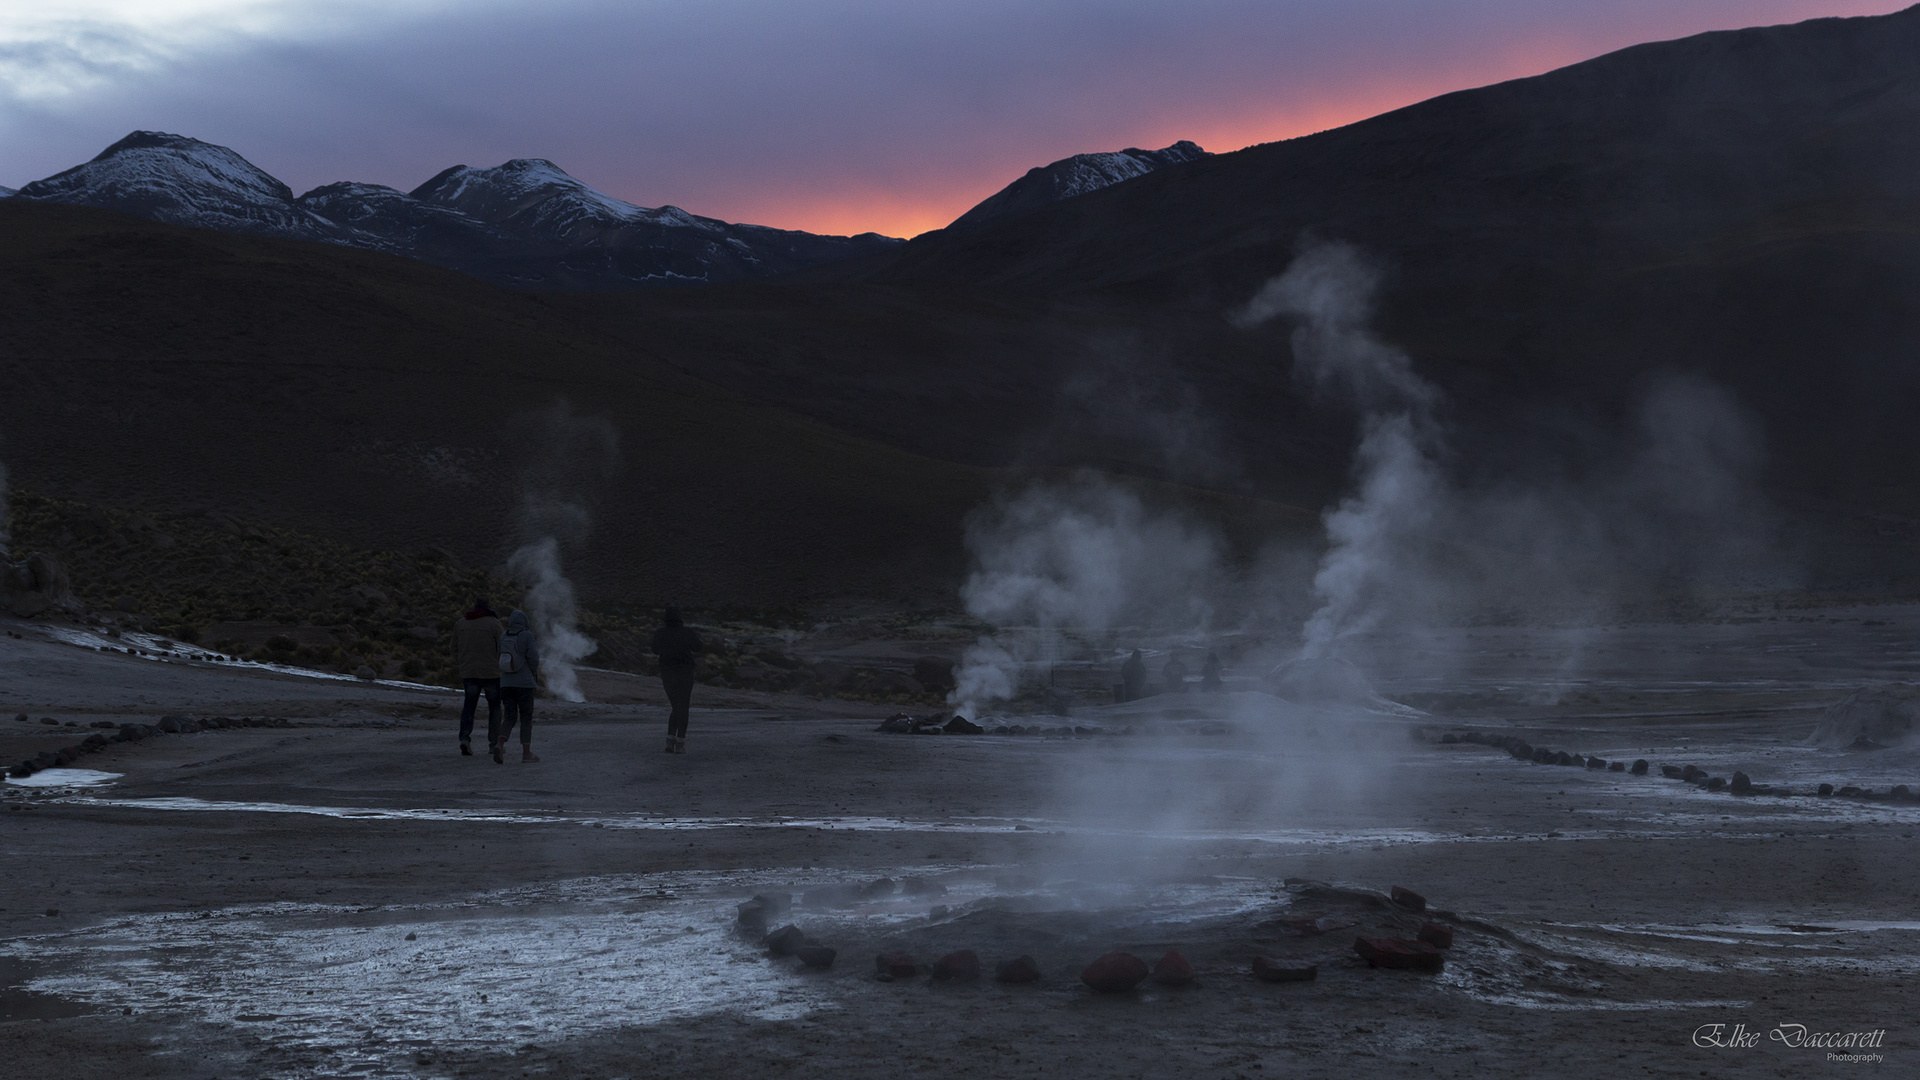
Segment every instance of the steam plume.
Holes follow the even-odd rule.
[[[507,560],[511,575],[526,586],[525,607],[540,644],[541,661],[549,692],[567,701],[584,701],[575,666],[598,649],[598,643],[578,630],[576,590],[562,570],[561,546],[582,544],[593,530],[589,501],[618,467],[618,433],[606,419],[578,416],[564,399],[516,424],[516,445],[525,449],[520,478],[522,491],[518,526],[524,541]]]

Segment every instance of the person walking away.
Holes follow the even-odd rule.
[[[465,697],[460,717],[459,736],[460,754],[472,756],[471,741],[478,699],[483,693],[489,706],[488,742],[490,747],[499,736],[498,730],[501,718],[500,690],[501,686],[496,647],[504,627],[485,596],[477,596],[471,609],[456,621],[452,634],[455,665],[463,684]]]
[[[1163,679],[1168,693],[1186,693],[1187,685],[1186,681],[1189,673],[1185,664],[1176,655],[1172,655],[1163,668]]]
[[[1126,662],[1122,665],[1121,672],[1124,701],[1135,701],[1145,696],[1146,666],[1139,649],[1135,649]]]
[[[537,643],[525,612],[516,609],[509,616],[506,630],[498,640],[498,665],[505,716],[497,739],[491,747],[495,763],[504,763],[505,747],[516,725],[520,728],[523,762],[535,762],[539,760],[532,750],[533,703],[539,668]]]
[[[1209,652],[1203,665],[1201,687],[1203,692],[1220,692],[1223,688],[1222,677],[1222,664],[1215,653]]]
[[[705,648],[697,633],[684,625],[683,617],[678,607],[669,605],[665,610],[663,624],[653,637],[651,650],[659,659],[660,675],[670,706],[665,753],[685,753],[691,694],[694,682],[695,664],[694,657]]]

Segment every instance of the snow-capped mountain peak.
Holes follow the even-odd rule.
[[[1120,151],[1079,154],[1034,168],[957,219],[948,227],[967,227],[1079,196],[1159,169],[1209,156],[1200,146],[1186,139],[1159,150],[1125,149]]]

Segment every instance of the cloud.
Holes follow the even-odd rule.
[[[1879,12],[1890,5],[1808,0],[1626,0],[1602,6],[1559,0],[1185,0],[928,0],[910,5],[874,0],[649,0],[290,3],[178,0],[152,5],[129,0],[59,1],[0,19],[0,183],[13,187],[78,163],[133,128],[166,129],[228,145],[301,190],[343,178],[413,187],[449,164],[491,165],[515,156],[547,156],[587,182],[640,205],[678,204],[702,214],[824,231],[913,231],[942,224],[1031,166],[1076,152],[1195,139],[1216,150],[1303,133],[1451,89],[1532,73],[1640,40],[1825,14]]]

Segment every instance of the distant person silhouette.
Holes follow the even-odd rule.
[[[490,747],[499,737],[499,725],[501,720],[500,679],[496,647],[505,627],[484,596],[476,596],[472,608],[455,623],[452,635],[455,665],[463,684],[465,694],[458,735],[461,755],[472,756],[471,738],[479,695],[485,694],[489,712],[488,742]]]
[[[1222,664],[1215,653],[1209,652],[1203,665],[1201,687],[1204,692],[1217,692],[1223,690],[1222,676]]]
[[[1188,667],[1174,654],[1163,667],[1163,678],[1167,693],[1183,693],[1187,690],[1186,680],[1189,673]]]
[[[651,651],[659,658],[660,676],[670,707],[665,753],[685,753],[691,694],[694,683],[695,665],[694,657],[705,648],[697,633],[685,626],[681,610],[670,604],[664,611],[663,624],[652,638]]]
[[[504,763],[505,746],[517,723],[520,727],[523,763],[539,761],[532,748],[533,705],[540,663],[536,640],[524,611],[516,610],[509,615],[506,631],[498,638],[497,659],[505,716],[498,737],[492,744],[492,755],[496,763]]]
[[[1139,649],[1135,649],[1121,668],[1123,695],[1125,701],[1138,700],[1144,696],[1147,670]]]

